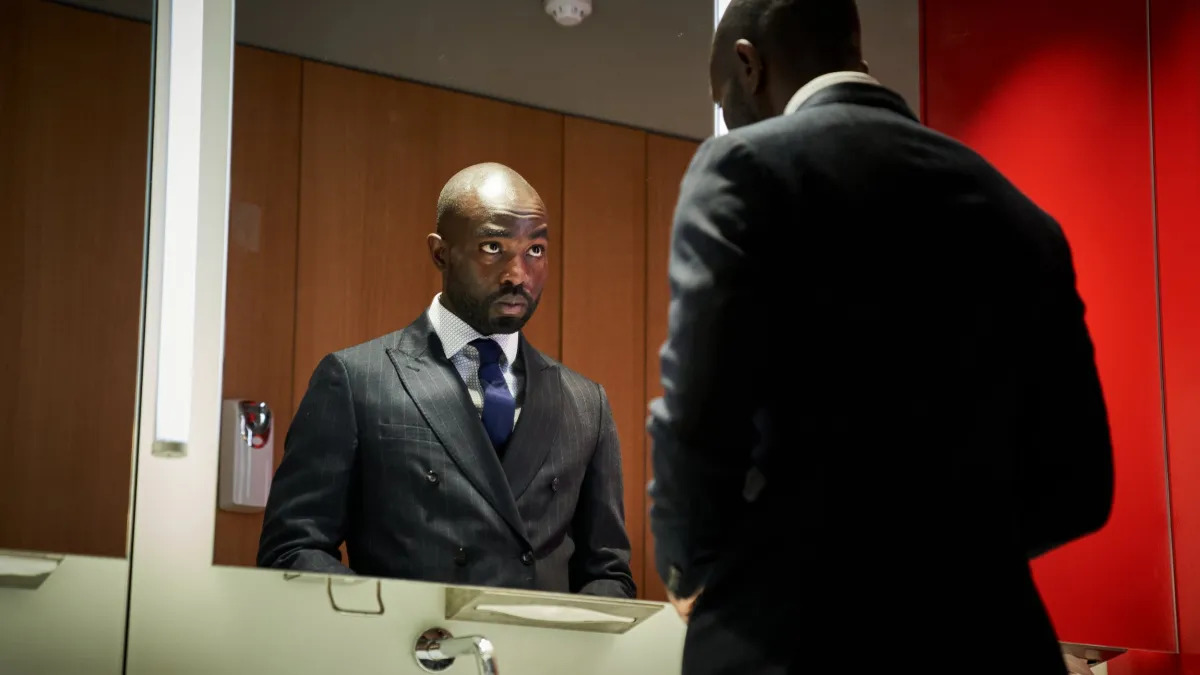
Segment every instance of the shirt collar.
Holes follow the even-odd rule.
[[[791,114],[801,107],[801,105],[819,91],[833,85],[845,83],[859,83],[880,86],[879,81],[865,73],[854,71],[836,71],[819,76],[801,87],[791,98],[785,108],[784,114]]]
[[[428,314],[430,322],[442,345],[447,359],[451,359],[473,340],[483,337],[493,339],[500,347],[510,365],[515,363],[519,347],[519,333],[497,334],[483,336],[442,304],[441,293],[438,293],[429,307]]]

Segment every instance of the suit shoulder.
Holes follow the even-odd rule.
[[[694,170],[701,167],[714,166],[733,161],[753,162],[758,135],[748,133],[745,127],[720,136],[709,137],[702,142],[694,154],[689,169]]]
[[[365,357],[373,357],[384,353],[385,349],[396,344],[397,338],[401,331],[397,331],[364,342],[335,351],[331,354],[343,362],[350,363],[360,362]]]
[[[769,151],[770,144],[760,144],[756,135],[748,135],[740,129],[731,133],[706,139],[699,147],[693,156],[681,185],[680,202],[686,202],[699,195],[711,195],[715,186],[731,183],[742,187],[751,186],[761,191],[769,183],[774,183]]]
[[[551,363],[557,364],[557,368],[564,383],[574,390],[587,389],[596,390],[601,386],[595,381],[568,367],[556,361]]]
[[[602,385],[578,372],[566,366],[559,361],[539,352],[539,356],[557,373],[563,385],[565,395],[575,400],[598,403]]]
[[[404,331],[400,330],[351,346],[334,351],[324,356],[322,361],[332,360],[341,366],[352,379],[357,374],[377,367],[381,361],[388,361],[387,349],[397,345]]]

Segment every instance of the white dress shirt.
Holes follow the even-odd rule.
[[[801,87],[791,98],[785,107],[784,114],[790,114],[796,111],[802,104],[819,91],[833,85],[845,83],[859,83],[880,86],[879,81],[865,73],[854,71],[836,71],[819,76]]]
[[[497,334],[483,336],[442,304],[440,292],[435,297],[428,310],[430,322],[442,345],[447,359],[452,363],[465,384],[478,413],[482,415],[484,390],[479,378],[480,360],[478,350],[469,342],[484,337],[494,340],[500,346],[502,354],[500,368],[516,403],[515,424],[521,412],[524,382],[524,374],[517,364],[519,349],[519,333]]]

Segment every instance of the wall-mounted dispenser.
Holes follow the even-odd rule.
[[[219,505],[222,510],[241,512],[255,512],[263,510],[266,504],[274,471],[274,419],[270,407],[264,402],[244,400],[224,400],[222,408],[222,426],[220,452]]]

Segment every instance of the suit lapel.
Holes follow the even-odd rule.
[[[536,473],[545,461],[556,439],[561,413],[561,381],[557,369],[521,337],[520,351],[526,370],[523,402],[520,417],[504,453],[502,465],[512,495],[518,500],[529,486]]]
[[[439,340],[433,331],[426,314],[400,333],[399,345],[386,351],[405,389],[431,428],[462,472],[493,507],[524,540],[527,534],[499,459],[488,438],[464,384],[454,367],[445,357]]]

